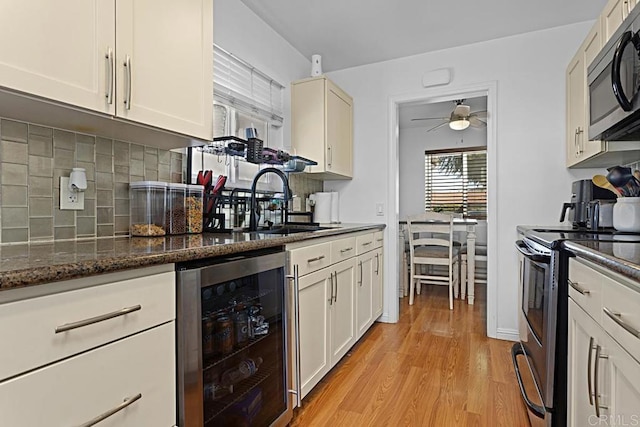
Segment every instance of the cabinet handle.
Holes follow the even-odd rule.
[[[341,253],[345,253],[353,250],[353,247],[348,247],[350,248],[341,249],[340,252]]]
[[[134,306],[128,307],[112,312],[87,319],[65,324],[60,326],[56,327],[55,332],[56,334],[65,332],[101,322],[118,317],[123,316],[142,309],[142,305],[136,305]]]
[[[328,161],[327,163],[330,168],[332,165],[332,148],[330,144],[327,148],[328,157]]]
[[[595,357],[594,378],[594,403],[596,416],[599,418],[600,416],[600,409],[608,409],[608,407],[600,405],[599,398],[599,392],[598,388],[599,378],[599,363],[598,363],[600,359],[608,359],[608,356],[601,354],[602,347],[598,344],[596,347]]]
[[[294,322],[295,358],[295,367],[296,373],[295,390],[288,390],[289,393],[296,395],[297,406],[301,408],[301,373],[300,350],[300,338],[299,315],[299,271],[298,266],[296,263],[293,267],[293,276],[287,276],[288,279],[293,279],[294,312],[293,315]]]
[[[368,246],[372,244],[374,242],[370,241],[369,242],[365,242],[361,244],[364,246]]]
[[[324,255],[320,255],[320,256],[308,259],[307,262],[310,263],[314,262],[319,261],[325,258],[325,256]]]
[[[334,273],[335,280],[334,278],[335,286],[335,291],[334,298],[334,302],[337,302],[338,288],[338,275],[336,270]]]
[[[106,61],[107,59],[107,65],[108,71],[106,79],[107,81],[106,101],[110,106],[113,102],[114,75],[114,68],[113,49],[109,47],[105,56]]]
[[[124,65],[126,72],[126,96],[124,102],[126,110],[131,110],[131,102],[132,82],[131,59],[130,55],[126,55],[125,58]]]
[[[634,336],[640,339],[640,331],[627,323],[622,319],[622,314],[614,311],[605,306],[603,309],[604,313],[616,323],[628,332]]]
[[[379,275],[379,254],[376,254],[376,272],[375,270],[376,275]]]
[[[382,242],[384,239],[382,238],[380,238],[375,240],[378,242]]]
[[[87,422],[80,425],[79,427],[90,427],[95,425],[117,413],[131,405],[142,398],[142,393],[137,393],[139,394],[129,397],[125,398],[123,402],[117,406],[102,414]]]
[[[333,302],[334,288],[333,272],[331,272],[330,275],[330,288],[331,288],[330,292],[330,297],[328,301],[330,304],[331,306]]]
[[[595,347],[594,346],[594,338],[590,337],[588,352],[587,375],[587,380],[589,400],[589,404],[593,406],[592,379],[591,375],[592,355],[592,351]]]
[[[580,284],[573,282],[570,280],[568,280],[570,286],[580,294],[583,295],[588,295],[590,294],[590,290],[585,289],[578,285]]]
[[[574,139],[574,145],[576,149],[576,157],[579,157],[582,153],[583,151],[580,145],[580,136],[583,132],[582,128],[578,127],[575,132]]]

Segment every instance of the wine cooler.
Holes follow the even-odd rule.
[[[288,374],[284,264],[286,254],[280,249],[254,252],[209,260],[177,264],[177,328],[178,427],[247,426],[285,426],[292,418],[292,409],[287,391]]]

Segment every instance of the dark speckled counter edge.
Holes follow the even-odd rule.
[[[561,247],[567,250],[579,257],[592,262],[598,265],[613,271],[623,276],[636,281],[640,281],[640,266],[631,262],[605,254],[591,248],[584,246],[577,242],[567,241],[563,241]]]
[[[123,256],[113,256],[100,259],[71,263],[65,263],[6,271],[0,274],[0,291],[66,280],[74,279],[108,273],[157,265],[174,263],[219,256],[284,245],[307,240],[372,230],[382,230],[387,226],[383,224],[373,224],[347,227],[305,233],[301,233],[264,240],[241,241],[204,247],[174,250],[167,250],[161,253],[151,254],[127,254]]]

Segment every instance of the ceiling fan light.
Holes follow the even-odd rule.
[[[469,127],[470,123],[466,118],[461,118],[459,119],[453,120],[449,122],[449,126],[452,130],[456,130],[459,131],[464,130]]]

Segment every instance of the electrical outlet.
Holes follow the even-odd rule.
[[[70,177],[60,177],[60,210],[84,210],[84,192],[72,192],[68,186]]]
[[[382,203],[377,203],[376,206],[376,215],[379,216],[384,216],[384,204]]]

